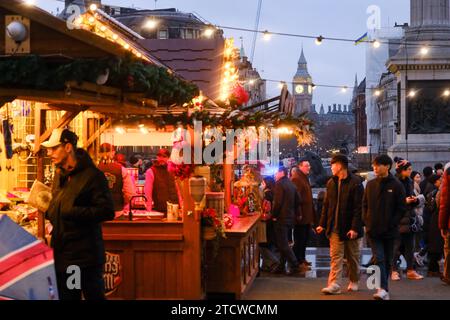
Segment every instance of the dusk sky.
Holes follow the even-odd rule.
[[[369,16],[366,12],[369,5],[380,6],[382,27],[392,26],[396,23],[402,24],[409,21],[409,0],[263,0],[259,26],[260,30],[318,36],[356,39],[367,31],[366,22]],[[260,34],[257,39],[253,65],[257,68],[263,78],[290,81],[295,73],[299,56],[303,45],[308,65],[309,72],[316,84],[353,86],[356,72],[360,81],[365,77],[365,44],[356,46],[352,43],[330,41],[326,41],[320,46],[315,45],[314,40],[280,36],[274,36],[267,43]],[[254,29],[258,0],[157,0],[156,8],[176,8],[181,11],[194,13],[213,24],[218,25]],[[326,106],[334,103],[349,104],[351,97],[351,90],[344,94],[339,89],[318,87],[314,92],[313,102],[318,106],[322,103]],[[151,9],[155,8],[155,0],[102,0],[106,4]],[[243,36],[245,52],[250,56],[253,33],[236,31],[224,29],[225,37],[234,37],[236,46],[240,46],[239,38]],[[37,5],[47,10],[55,12],[57,7],[62,10],[65,1],[53,0],[37,0]],[[267,97],[278,95],[277,83],[267,82]]]

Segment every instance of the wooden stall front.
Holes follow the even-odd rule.
[[[250,287],[259,271],[259,264],[258,229],[260,218],[260,214],[253,214],[255,215],[238,218],[231,229],[226,230],[226,238],[221,240],[220,247],[217,257],[213,258],[213,245],[210,240],[207,245],[206,270],[206,293],[211,295],[218,294],[228,294],[236,299],[240,299]]]

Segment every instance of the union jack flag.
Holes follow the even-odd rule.
[[[10,218],[5,215],[0,215],[0,300],[8,300],[12,299],[27,300],[49,300],[58,299],[55,270],[52,249],[47,246],[14,222]]]

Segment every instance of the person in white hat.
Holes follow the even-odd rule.
[[[114,207],[111,193],[105,176],[94,164],[87,152],[83,149],[77,147],[78,138],[76,134],[66,129],[56,129],[52,134],[49,140],[41,144],[47,149],[47,154],[57,168],[52,187],[52,200],[46,213],[46,217],[53,225],[51,244],[54,251],[54,257],[59,297],[62,300],[81,300],[82,293],[86,300],[100,300],[105,299],[103,272],[103,266],[105,262],[105,253],[102,235],[101,222],[114,219]],[[69,272],[69,266],[78,266],[80,271],[81,289],[67,288],[68,277],[73,276],[73,272]]]

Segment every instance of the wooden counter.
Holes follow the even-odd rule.
[[[115,293],[107,297],[113,299],[182,299],[185,295],[183,282],[184,276],[184,265],[183,256],[186,252],[183,230],[183,222],[167,222],[160,220],[134,221],[116,220],[103,224],[103,233],[106,251],[120,256],[122,282]]]
[[[259,269],[259,253],[257,239],[258,225],[260,214],[251,216],[236,218],[232,228],[226,230],[227,239],[221,239],[220,249],[216,258],[212,261],[212,242],[208,241],[207,245],[206,264],[206,292],[211,294],[218,293],[222,294],[225,293],[233,294],[235,299],[241,299],[243,295],[251,285],[257,274]]]

